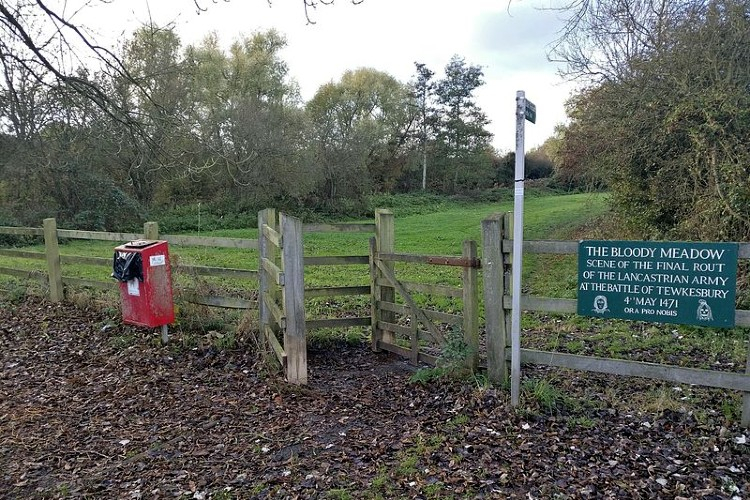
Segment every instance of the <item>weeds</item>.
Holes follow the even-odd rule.
[[[521,388],[525,397],[538,403],[547,414],[553,413],[564,403],[565,397],[563,393],[544,379],[528,379],[523,381]]]
[[[348,490],[344,489],[334,489],[328,491],[326,497],[330,499],[337,500],[349,500],[353,498],[351,494]]]
[[[448,332],[445,337],[445,342],[440,356],[437,360],[435,367],[429,367],[421,368],[410,377],[410,382],[425,385],[442,378],[449,377],[459,380],[467,380],[471,378],[476,382],[478,386],[482,386],[486,384],[486,378],[478,375],[467,365],[467,361],[474,355],[473,351],[465,341],[461,329],[456,329]]]
[[[130,334],[120,334],[122,335],[117,335],[110,338],[109,342],[112,347],[117,350],[123,350],[135,345],[137,339],[134,335]]]
[[[447,375],[446,369],[439,367],[424,367],[419,369],[409,378],[409,382],[415,384],[427,385],[438,380],[439,380]]]

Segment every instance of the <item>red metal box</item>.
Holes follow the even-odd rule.
[[[114,277],[120,280],[120,286],[123,322],[146,327],[156,327],[174,323],[174,311],[169,253],[167,241],[136,240],[115,248]],[[124,275],[118,275],[118,263],[127,262],[131,272]],[[140,274],[137,268],[140,264]]]

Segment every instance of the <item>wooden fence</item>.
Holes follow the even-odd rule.
[[[486,312],[488,375],[493,382],[503,382],[507,379],[510,356],[510,329],[511,297],[509,290],[512,250],[509,214],[492,216],[482,222],[483,244],[483,271]],[[628,360],[604,358],[521,348],[521,362],[626,376],[635,376],[671,382],[727,389],[743,392],[742,426],[750,427],[750,344],[745,373],[724,372]],[[550,298],[522,295],[521,300],[521,310],[560,313],[577,313],[577,300]],[[578,255],[578,241],[525,241],[523,247],[524,253],[539,254]],[[735,322],[737,327],[750,327],[750,310],[735,310]],[[750,259],[750,243],[740,243],[738,257],[742,259]]]
[[[365,247],[360,255],[305,256],[304,261],[305,268],[317,266],[367,266],[369,262],[369,257],[366,253]],[[355,296],[369,296],[372,288],[368,285],[349,285],[347,286],[330,286],[305,288],[304,295],[306,299],[322,297]],[[305,321],[307,330],[322,328],[370,327],[371,323],[371,316],[350,316],[335,318],[310,318]],[[307,224],[302,227],[305,234],[314,233],[361,233],[372,234],[377,232],[378,222],[362,224]],[[380,210],[376,212],[376,222],[378,219]]]
[[[73,263],[111,267],[111,258],[60,255],[58,238],[73,238],[119,242],[141,238],[167,240],[170,244],[179,245],[258,249],[260,274],[257,270],[179,265],[180,269],[200,275],[259,280],[260,310],[262,328],[292,382],[305,383],[307,379],[305,331],[312,328],[362,326],[372,326],[372,349],[395,352],[415,362],[436,363],[436,355],[425,348],[430,342],[439,346],[443,343],[446,329],[460,325],[472,356],[468,364],[475,367],[478,348],[478,268],[482,269],[485,312],[488,377],[493,382],[502,384],[508,377],[511,296],[509,289],[512,254],[508,215],[494,216],[482,221],[483,255],[480,267],[475,243],[465,241],[461,257],[400,254],[395,252],[394,214],[386,210],[377,210],[374,224],[303,225],[296,219],[282,215],[278,221],[272,209],[259,214],[259,239],[212,238],[159,234],[156,223],[145,223],[143,233],[111,233],[57,229],[55,219],[46,219],[42,228],[0,227],[0,234],[44,237],[45,253],[0,248],[0,255],[28,259],[46,260],[47,272],[21,270],[0,266],[0,274],[34,279],[48,285],[50,301],[63,300],[65,286],[85,286],[115,290],[116,282],[83,279],[63,275],[64,265]],[[749,347],[745,374],[527,349],[521,349],[521,362],[620,375],[637,376],[671,382],[721,388],[743,392],[742,424],[750,427],[750,351]],[[302,239],[305,232],[339,232],[343,231],[375,232],[368,255],[332,256],[302,256]],[[304,298],[369,294],[371,298],[371,317],[309,319],[305,317]],[[309,265],[370,265],[370,286],[304,288],[304,268]],[[463,268],[462,288],[399,281],[395,271],[395,262],[459,266]],[[573,299],[557,299],[524,295],[521,299],[522,310],[558,313],[576,313],[577,301]],[[459,315],[419,307],[411,295],[416,292],[458,298],[463,301],[463,313]],[[535,254],[578,254],[578,241],[525,241],[523,251]],[[254,306],[254,301],[229,297],[195,296],[192,300],[205,305],[246,309]],[[750,310],[735,310],[736,326],[750,328]],[[739,259],[750,259],[750,243],[739,243]],[[276,340],[276,333],[283,330],[284,346]],[[448,327],[435,326],[436,321]]]
[[[259,213],[259,267],[260,271],[259,288],[260,328],[285,370],[287,380],[292,383],[303,384],[307,383],[306,331],[319,328],[338,328],[371,325],[371,317],[319,318],[306,318],[305,300],[310,298],[363,295],[370,295],[370,286],[304,287],[304,269],[313,266],[334,266],[367,265],[370,257],[363,255],[303,256],[303,235],[311,233],[372,233],[376,229],[374,224],[302,224],[299,220],[282,214],[277,221],[274,209],[267,209]],[[280,333],[282,337],[282,343],[276,338]]]
[[[225,248],[258,249],[258,239],[249,239],[214,237],[201,237],[165,234],[159,234],[158,224],[154,222],[146,222],[142,233],[119,233],[58,229],[54,218],[44,219],[43,228],[15,227],[0,227],[0,234],[20,236],[44,236],[45,252],[37,252],[13,249],[0,249],[0,255],[17,258],[37,260],[46,260],[46,272],[5,267],[0,267],[0,274],[35,280],[48,287],[48,296],[51,301],[63,300],[65,293],[65,287],[87,287],[114,291],[118,289],[118,283],[113,280],[99,280],[85,279],[64,274],[66,264],[81,264],[109,268],[101,273],[108,277],[112,268],[112,257],[92,257],[68,255],[61,255],[59,249],[59,239],[75,239],[109,241],[119,243],[138,239],[165,240],[172,246],[221,247]],[[190,265],[173,263],[173,267],[182,272],[195,275],[232,278],[253,281],[257,280],[258,274],[257,270]],[[251,301],[231,297],[215,296],[204,296],[193,294],[189,300],[202,305],[237,308],[250,308]]]
[[[302,239],[304,233],[375,233],[376,224],[303,224],[298,220],[281,214],[278,218],[274,209],[260,211],[258,219],[259,239],[250,239],[159,234],[158,224],[151,222],[145,223],[143,233],[118,233],[57,229],[55,219],[45,219],[43,228],[0,227],[0,234],[28,237],[44,237],[45,251],[31,251],[0,247],[0,256],[45,261],[47,265],[31,270],[0,266],[0,274],[36,281],[46,288],[50,301],[64,300],[66,288],[83,287],[117,291],[119,285],[113,280],[85,279],[64,274],[66,265],[81,264],[106,268],[101,275],[109,276],[112,266],[112,257],[91,257],[60,254],[59,240],[64,238],[109,241],[118,243],[139,239],[159,239],[169,241],[173,255],[177,247],[214,247],[259,250],[258,269],[189,265],[173,262],[173,270],[185,275],[229,278],[249,281],[248,288],[258,289],[259,301],[238,297],[199,294],[195,292],[181,293],[189,302],[206,306],[237,309],[249,309],[258,307],[262,330],[285,370],[289,381],[295,383],[307,383],[305,332],[310,329],[361,326],[370,326],[372,317],[318,318],[306,318],[301,304],[308,298],[361,295],[370,296],[370,285],[304,288],[304,267],[354,265],[367,266],[370,260],[365,247],[360,255],[318,256],[302,256]],[[282,338],[283,346],[277,337],[277,332]]]

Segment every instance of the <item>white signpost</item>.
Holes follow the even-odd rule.
[[[516,407],[519,403],[520,393],[520,352],[521,286],[523,235],[523,212],[525,168],[525,147],[524,142],[525,120],[536,123],[536,106],[526,99],[524,91],[517,91],[516,98],[516,143],[515,166],[514,200],[513,239],[512,268],[512,301],[511,324],[511,404]]]

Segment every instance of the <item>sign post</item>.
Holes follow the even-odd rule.
[[[516,98],[516,141],[514,195],[513,242],[512,265],[512,300],[511,323],[511,402],[512,406],[518,406],[520,397],[520,346],[521,286],[523,235],[523,213],[525,169],[525,146],[524,142],[525,120],[535,123],[536,119],[536,106],[526,99],[524,91],[517,91]]]

